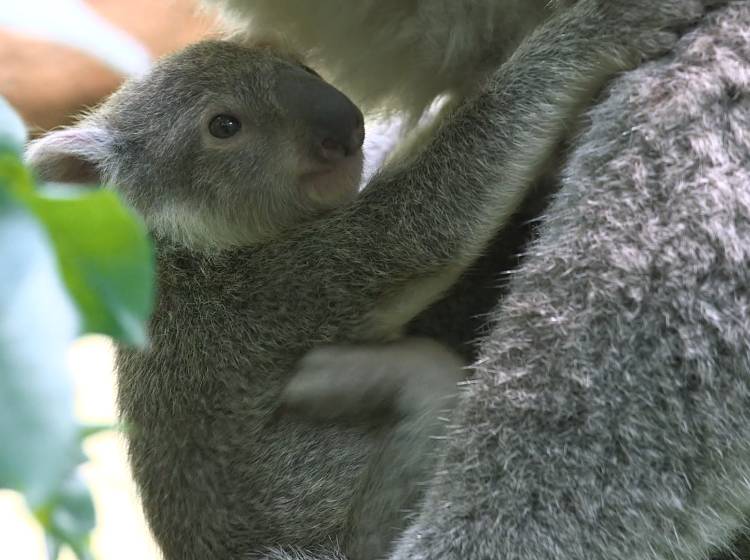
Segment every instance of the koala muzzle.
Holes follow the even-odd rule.
[[[316,157],[325,161],[335,162],[358,153],[364,141],[364,120],[361,112],[344,94],[328,83],[302,69],[289,69],[279,72],[277,84],[279,101],[289,117],[303,126],[312,143],[311,149]]]

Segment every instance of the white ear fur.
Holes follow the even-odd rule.
[[[53,131],[30,143],[27,147],[24,157],[26,163],[34,169],[41,180],[53,182],[82,183],[101,183],[100,166],[110,151],[112,143],[111,133],[104,128],[91,125],[82,125]]]

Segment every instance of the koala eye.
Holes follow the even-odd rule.
[[[301,67],[304,70],[308,73],[313,75],[319,78],[322,78],[319,73],[310,67],[306,65],[302,64]]]
[[[230,138],[239,132],[242,126],[240,120],[233,116],[225,114],[220,114],[212,118],[209,124],[209,131],[211,135],[217,138],[222,139]]]

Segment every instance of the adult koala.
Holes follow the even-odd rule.
[[[478,77],[493,70],[533,28],[553,12],[552,6],[571,4],[570,0],[502,0],[476,2],[461,0],[359,0],[344,3],[333,0],[310,2],[303,0],[206,0],[221,6],[230,21],[249,22],[253,30],[265,33],[270,30],[284,34],[290,41],[310,54],[312,62],[325,68],[333,79],[363,107],[381,110],[385,108],[403,110],[416,118],[441,93],[465,94],[478,83]]]
[[[511,276],[508,295],[490,312],[490,329],[477,349],[476,380],[466,392],[448,437],[444,462],[434,477],[421,511],[393,554],[392,559],[487,559],[696,560],[729,543],[750,505],[750,197],[750,2],[738,0],[718,9],[681,40],[673,54],[618,79],[591,112],[582,136],[573,141],[556,192],[520,267]],[[237,18],[253,18],[257,30],[271,25],[313,52],[343,89],[371,107],[381,104],[417,115],[443,90],[463,95],[475,75],[505,57],[523,34],[546,16],[546,0],[497,0],[493,2],[438,0],[354,0],[350,2],[291,0],[213,0],[229,7]],[[462,341],[478,327],[469,317],[484,309],[498,276],[511,261],[493,255],[449,297],[443,309],[462,309]],[[483,294],[477,298],[461,299],[467,291]]]

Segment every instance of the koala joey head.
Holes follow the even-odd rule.
[[[273,47],[248,45],[233,41],[203,41],[158,62],[147,75],[132,80],[76,125],[49,133],[30,144],[25,157],[41,178],[48,181],[105,183],[118,191],[157,234],[196,248],[246,245],[261,242],[354,198],[362,172],[363,113],[345,96],[291,54]]]

